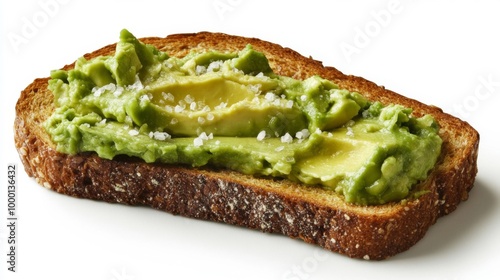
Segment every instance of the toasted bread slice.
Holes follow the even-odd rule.
[[[397,94],[360,77],[345,75],[335,68],[323,66],[321,62],[305,57],[290,49],[254,38],[247,38],[223,34],[202,32],[203,33],[171,35],[165,38],[142,38],[143,42],[153,45],[172,56],[183,56],[193,50],[237,51],[250,44],[257,50],[266,54],[275,73],[303,80],[312,75],[319,75],[336,83],[342,88],[361,93],[371,100],[378,100],[385,104],[394,103],[412,108],[416,116],[432,114],[441,127],[439,134],[443,140],[442,151],[438,163],[425,181],[414,187],[415,191],[428,190],[423,196],[377,206],[360,206],[347,203],[335,192],[282,179],[258,178],[230,171],[207,168],[194,168],[162,164],[149,164],[135,158],[119,157],[112,160],[105,160],[92,153],[69,155],[57,152],[53,143],[43,127],[43,122],[54,112],[53,95],[47,88],[48,78],[37,79],[22,92],[16,107],[15,132],[15,143],[28,175],[34,177],[38,183],[49,189],[71,196],[134,205],[146,205],[177,215],[238,225],[266,232],[284,234],[354,258],[383,259],[408,249],[423,237],[428,229],[438,218],[455,210],[459,203],[467,199],[476,175],[479,135],[469,124],[445,113],[440,109]],[[85,55],[86,58],[112,54],[116,48],[114,44]],[[72,64],[64,67],[65,71],[72,68]]]

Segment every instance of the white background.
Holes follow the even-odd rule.
[[[499,127],[498,123],[500,96],[500,5],[493,1],[332,1],[331,5],[325,1],[217,0],[195,1],[113,1],[40,0],[36,1],[2,1],[0,5],[1,31],[0,66],[1,161],[0,170],[0,279],[104,279],[108,280],[183,279],[205,278],[213,279],[500,279],[500,250]],[[25,174],[13,143],[14,106],[20,92],[35,78],[48,76],[50,70],[59,68],[86,53],[116,41],[122,28],[127,28],[138,37],[155,36],[207,30],[260,38],[289,47],[349,74],[359,75],[404,95],[439,106],[471,123],[481,134],[478,176],[469,200],[461,205],[456,212],[439,220],[419,243],[408,251],[381,262],[355,260],[288,238],[221,224],[188,219],[141,207],[134,207],[70,198],[42,188]],[[16,273],[7,271],[6,255],[7,236],[7,163],[18,164],[17,240],[18,244]]]

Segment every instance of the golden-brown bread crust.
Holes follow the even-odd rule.
[[[35,178],[38,183],[57,192],[77,197],[135,205],[146,205],[178,215],[233,224],[267,232],[278,233],[303,240],[355,258],[374,259],[384,259],[408,249],[424,236],[427,230],[441,216],[452,212],[460,202],[467,199],[477,172],[477,156],[479,135],[469,124],[447,114],[437,107],[429,106],[390,91],[360,77],[345,75],[333,67],[324,67],[321,62],[305,57],[290,49],[254,38],[248,38],[216,33],[201,32],[194,34],[177,34],[162,38],[142,38],[143,42],[151,44],[173,56],[182,56],[193,50],[214,49],[224,51],[240,50],[249,42],[257,50],[265,53],[274,71],[278,74],[303,79],[313,75],[319,75],[336,83],[343,88],[361,93],[370,99],[387,103],[395,103],[413,108],[415,115],[432,114],[441,126],[440,134],[443,139],[442,152],[438,163],[426,180],[418,185],[415,189],[430,191],[417,199],[410,199],[378,206],[360,206],[348,204],[335,192],[278,179],[253,177],[230,171],[205,168],[198,169],[162,164],[147,164],[140,160],[127,157],[105,160],[92,153],[68,155],[57,152],[42,124],[54,111],[53,96],[47,88],[49,78],[37,79],[22,92],[16,107],[16,117],[14,126],[16,146],[28,175]],[[112,44],[84,56],[89,58],[113,53],[116,47]],[[70,70],[74,64],[63,67]]]

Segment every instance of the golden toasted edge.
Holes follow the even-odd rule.
[[[323,67],[321,62],[304,57],[290,49],[254,38],[247,38],[217,33],[203,33],[170,35],[166,38],[143,38],[144,42],[152,44],[174,56],[181,56],[194,49],[213,49],[233,51],[240,49],[249,43],[267,55],[276,73],[302,79],[316,73],[337,83],[342,87],[365,94],[368,98],[386,103],[396,103],[412,107],[416,115],[432,113],[442,127],[440,133],[444,141],[442,154],[438,165],[419,187],[431,191],[418,199],[378,206],[363,207],[346,204],[337,194],[316,188],[299,185],[283,180],[255,178],[228,171],[179,167],[159,164],[146,164],[141,161],[124,157],[111,161],[102,159],[91,153],[70,156],[56,152],[42,126],[43,121],[53,112],[53,96],[46,88],[48,79],[37,79],[23,91],[16,107],[15,134],[16,146],[27,173],[36,179],[39,184],[61,193],[77,197],[129,204],[143,204],[175,214],[202,219],[229,223],[268,232],[274,232],[297,238],[355,258],[383,259],[408,249],[423,237],[429,226],[433,224],[439,216],[453,211],[461,201],[467,199],[477,171],[477,154],[479,135],[470,125],[444,113],[439,109],[399,95],[362,78],[343,74],[333,67]],[[114,51],[114,44],[85,55],[88,58],[109,54]],[[70,70],[72,64],[63,67]]]

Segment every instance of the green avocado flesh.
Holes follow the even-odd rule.
[[[150,45],[142,43],[126,30],[122,30],[114,55],[97,57],[89,60],[82,58],[77,60],[73,70],[52,70],[48,88],[54,93],[56,109],[54,113],[44,124],[60,152],[70,154],[91,151],[106,159],[112,159],[119,154],[141,158],[145,161],[187,165],[192,167],[211,166],[230,169],[246,174],[284,178],[337,192],[349,203],[364,205],[377,205],[406,198],[415,184],[424,179],[435,164],[440,153],[442,141],[438,134],[438,126],[430,114],[419,118],[411,116],[411,109],[392,104],[385,106],[378,102],[371,102],[358,93],[342,89],[332,82],[315,75],[301,81],[273,73],[265,55],[248,46],[238,52],[224,53],[216,51],[194,52],[182,58],[172,57]]]

